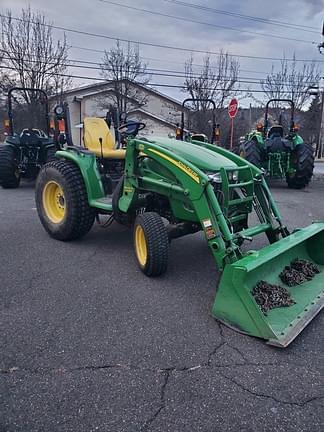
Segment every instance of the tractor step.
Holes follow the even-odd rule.
[[[112,197],[111,195],[103,198],[91,200],[90,204],[91,206],[108,212],[112,212]]]

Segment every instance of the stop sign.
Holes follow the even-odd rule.
[[[228,113],[230,117],[230,118],[234,118],[236,116],[238,109],[238,103],[237,99],[233,98],[230,102],[228,108]]]

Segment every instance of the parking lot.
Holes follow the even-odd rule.
[[[0,431],[128,431],[182,431],[225,432],[270,431],[319,432],[324,430],[324,312],[317,316],[290,346],[283,350],[267,346],[264,342],[237,333],[216,322],[210,313],[219,276],[205,241],[199,233],[172,242],[168,272],[161,278],[149,279],[138,270],[133,251],[131,231],[114,223],[108,230],[96,225],[83,240],[67,243],[52,240],[45,232],[38,219],[34,201],[34,183],[25,183],[17,190],[0,190],[1,363],[0,418]],[[313,220],[324,219],[324,182],[316,181],[303,191],[292,191],[279,182],[272,185],[273,194],[289,228],[308,225]],[[252,246],[257,249],[267,242],[261,236]]]

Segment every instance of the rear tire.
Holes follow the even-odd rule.
[[[162,219],[156,212],[148,212],[138,215],[136,218],[134,226],[134,246],[139,268],[148,276],[158,276],[166,272],[168,263],[169,241],[167,231]]]
[[[286,176],[286,180],[289,188],[297,189],[301,189],[306,187],[309,183],[313,174],[314,164],[314,152],[313,148],[309,145],[305,144],[299,144],[291,154],[291,159],[294,160],[295,158],[296,168],[296,172],[291,176],[287,174]]]
[[[259,147],[259,145],[256,140],[252,139],[252,140],[247,141],[241,146],[239,155],[246,160],[254,165],[259,168],[261,168],[261,151]]]
[[[0,183],[3,188],[11,189],[19,187],[20,181],[20,174],[18,169],[18,165],[14,148],[10,146],[6,145],[0,145]]]
[[[44,165],[40,171],[36,184],[36,204],[39,217],[43,226],[50,236],[59,240],[66,241],[76,239],[85,235],[91,228],[94,222],[95,216],[95,210],[89,206],[86,188],[80,170],[73,162],[61,159],[57,159]]]
[[[48,162],[57,160],[57,158],[55,156],[57,150],[56,147],[49,147],[47,148],[46,157],[46,163]]]

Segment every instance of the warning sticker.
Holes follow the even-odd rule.
[[[212,226],[207,228],[206,227],[205,231],[207,239],[210,240],[216,237],[216,234],[214,229]]]
[[[203,223],[204,228],[207,228],[212,226],[212,223],[210,219],[206,219],[202,221]]]

